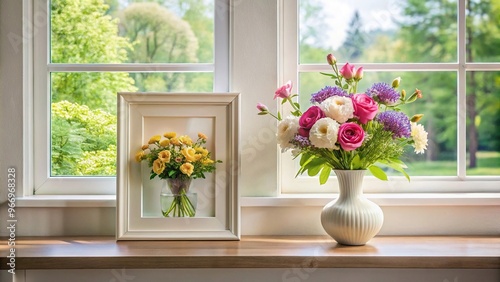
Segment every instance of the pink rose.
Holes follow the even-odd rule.
[[[291,81],[288,81],[287,83],[276,90],[275,93],[274,99],[276,99],[278,97],[285,99],[291,96],[291,94],[292,86],[293,86]]]
[[[346,79],[348,80],[353,78],[355,73],[355,66],[348,63],[346,63],[339,71],[342,76]]]
[[[352,122],[342,124],[339,128],[338,135],[338,141],[342,149],[346,151],[350,151],[354,150],[362,145],[364,138],[365,134],[361,126],[356,123]]]
[[[307,137],[309,136],[309,132],[311,128],[316,122],[318,120],[325,117],[325,115],[321,108],[317,106],[311,106],[307,111],[303,113],[299,120],[299,124],[300,126],[299,131],[298,131],[301,136]]]
[[[354,115],[357,116],[362,124],[366,124],[370,120],[374,118],[378,111],[378,105],[372,98],[365,94],[352,94],[352,99],[354,107]]]

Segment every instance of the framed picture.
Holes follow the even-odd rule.
[[[238,189],[239,163],[239,94],[235,93],[118,93],[118,147],[117,180],[117,240],[239,240],[240,236]],[[197,202],[196,215],[192,217],[164,217],[160,205],[160,193],[163,180],[157,177],[150,179],[150,168],[146,161],[136,162],[135,156],[153,135],[161,135],[166,132],[176,132],[180,135],[189,135],[194,141],[200,131],[207,136],[206,148],[211,154],[211,159],[223,161],[217,164],[214,172],[205,174],[206,178],[194,179],[190,189],[197,193]]]

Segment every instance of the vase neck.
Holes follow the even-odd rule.
[[[363,194],[362,186],[365,170],[333,170],[337,176],[338,181],[339,185],[339,191],[340,193],[339,198],[356,197]]]
[[[167,178],[166,181],[167,186],[170,191],[174,194],[180,194],[189,192],[189,190],[191,183],[191,178],[186,179],[176,178]]]

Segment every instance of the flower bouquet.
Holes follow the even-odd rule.
[[[389,167],[403,174],[409,181],[409,177],[405,170],[406,166],[400,159],[407,145],[413,146],[416,153],[423,153],[427,146],[427,133],[419,122],[423,114],[417,114],[410,117],[401,111],[401,107],[422,98],[422,92],[418,89],[408,96],[405,90],[398,90],[401,82],[401,78],[394,79],[391,84],[379,81],[363,92],[357,92],[358,83],[363,77],[363,68],[346,63],[342,68],[338,70],[336,58],[330,53],[327,57],[328,64],[332,66],[333,73],[320,73],[333,79],[335,85],[325,87],[310,97],[312,105],[304,113],[300,109],[300,105],[292,99],[298,95],[291,93],[293,83],[289,82],[276,90],[274,98],[282,98],[282,105],[288,102],[292,109],[291,114],[282,119],[280,111],[275,115],[269,112],[268,107],[260,103],[256,104],[260,115],[271,115],[279,121],[278,126],[277,140],[283,152],[290,149],[295,157],[300,157],[300,168],[297,175],[307,172],[310,177],[319,174],[320,184],[325,184],[332,170],[369,170],[377,179],[388,180],[387,175],[381,167]]]
[[[151,169],[150,174],[150,179],[157,177],[165,180],[172,195],[170,204],[165,203],[164,191],[162,191],[162,212],[165,217],[170,216],[182,217],[187,216],[191,217],[195,215],[196,209],[196,205],[188,195],[190,183],[192,179],[201,178],[205,178],[205,173],[215,172],[216,164],[222,161],[210,159],[211,154],[204,145],[208,138],[202,133],[198,133],[198,139],[194,143],[189,136],[185,135],[177,137],[177,133],[173,132],[167,132],[162,135],[156,135],[150,138],[148,144],[143,145],[140,151],[136,154],[135,158],[137,162],[146,161]]]

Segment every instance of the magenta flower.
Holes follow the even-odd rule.
[[[278,97],[284,99],[286,99],[291,96],[291,91],[293,86],[291,81],[288,81],[287,83],[276,90],[275,93],[274,99],[276,99]]]
[[[363,124],[366,124],[370,120],[374,118],[378,111],[378,105],[372,98],[365,94],[352,94],[352,99],[354,107],[354,115],[358,117],[359,121]]]
[[[257,103],[257,106],[256,106],[259,111],[262,112],[268,112],[268,107],[265,105],[261,103]]]
[[[299,124],[300,126],[299,131],[298,131],[300,135],[304,137],[308,137],[309,136],[309,132],[311,128],[316,122],[318,120],[325,117],[325,115],[321,108],[317,106],[311,106],[307,111],[303,113],[299,120]]]
[[[343,124],[339,127],[338,136],[338,141],[342,149],[346,151],[351,151],[356,149],[360,147],[364,140],[365,133],[361,127],[356,123],[352,122],[348,122]]]
[[[355,73],[355,66],[348,63],[346,63],[339,71],[342,76],[347,80],[349,80],[353,78]]]

